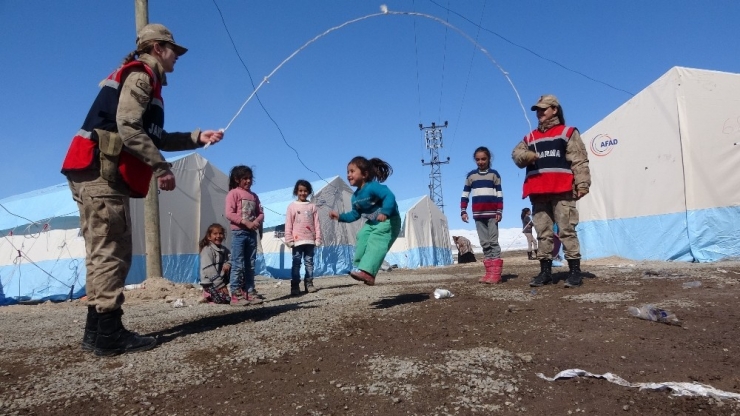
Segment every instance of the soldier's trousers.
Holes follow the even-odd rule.
[[[576,231],[576,227],[579,221],[578,212],[576,208],[576,202],[569,192],[565,194],[539,195],[529,197],[533,206],[533,224],[537,234],[539,259],[551,259],[553,248],[553,225],[558,224],[558,234],[563,246],[566,259],[581,259],[580,247]]]
[[[132,239],[128,189],[122,184],[114,184],[102,179],[97,171],[69,172],[68,181],[73,198],[77,203],[80,214],[80,225],[86,248],[86,290],[89,306],[95,306],[98,313],[110,312],[119,308],[124,301],[123,289],[132,259]]]

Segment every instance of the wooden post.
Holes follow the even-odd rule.
[[[152,178],[149,188],[149,191],[144,203],[144,220],[146,252],[146,278],[162,276],[162,267],[161,244],[159,206],[158,183],[156,178]],[[148,0],[135,0],[136,33],[138,33],[148,22]]]
[[[136,30],[137,35],[144,26],[148,24],[148,0],[135,0],[135,8]]]

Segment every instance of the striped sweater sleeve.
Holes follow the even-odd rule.
[[[461,210],[461,215],[465,213],[467,209],[469,202],[469,198],[471,190],[471,176],[473,172],[467,174],[465,182],[463,189],[460,206]]]

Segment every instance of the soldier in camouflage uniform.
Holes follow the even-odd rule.
[[[175,177],[160,151],[186,150],[221,141],[223,132],[211,130],[182,133],[169,133],[163,130],[164,110],[161,89],[166,83],[166,73],[173,72],[176,60],[188,50],[175,43],[171,33],[162,24],[149,24],[138,33],[136,50],[128,55],[121,66],[101,83],[101,89],[82,127],[73,139],[61,170],[67,176],[72,196],[79,206],[81,231],[86,244],[86,285],[88,309],[82,348],[99,356],[106,356],[129,352],[148,350],[156,346],[156,340],[127,330],[122,325],[123,286],[132,262],[132,241],[129,197],[145,197],[152,177],[156,177],[159,189],[169,191],[175,188]]]
[[[577,200],[588,194],[591,182],[588,157],[585,146],[576,127],[566,127],[562,108],[554,95],[545,95],[530,109],[537,112],[539,125],[513,149],[512,157],[516,165],[527,170],[523,191],[523,198],[529,196],[534,209],[533,222],[538,241],[538,257],[541,267],[540,274],[534,278],[530,285],[536,287],[552,283],[553,222],[557,224],[560,231],[559,236],[564,248],[565,256],[569,266],[569,274],[564,287],[576,287],[582,285],[582,276],[580,268],[580,247],[576,231],[578,221]]]

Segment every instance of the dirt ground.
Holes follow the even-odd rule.
[[[580,378],[546,381],[535,374],[551,377],[563,370],[576,368],[599,374],[610,372],[630,382],[698,382],[732,393],[740,393],[740,358],[738,304],[740,293],[740,262],[724,262],[709,264],[637,263],[615,258],[583,263],[583,270],[591,275],[580,289],[563,288],[567,267],[553,269],[561,282],[532,290],[527,283],[539,270],[538,261],[527,261],[525,252],[505,252],[504,285],[477,284],[484,267],[479,263],[411,271],[394,270],[379,277],[377,285],[393,287],[393,295],[380,297],[369,296],[357,305],[357,314],[332,326],[331,330],[309,336],[275,359],[261,359],[228,367],[228,373],[215,382],[178,389],[159,395],[146,394],[134,386],[115,403],[97,398],[82,398],[66,404],[63,410],[54,402],[17,410],[17,414],[163,414],[353,415],[578,414],[723,415],[740,414],[740,401],[701,397],[676,397],[668,391],[652,391],[620,386],[601,379]],[[30,369],[14,353],[0,358],[0,401]],[[674,326],[632,318],[627,312],[627,306],[652,303],[676,313],[683,326]],[[339,278],[317,279],[321,296],[342,296],[355,281]],[[229,324],[240,325],[273,319],[269,296],[264,305],[248,309],[249,318],[240,324],[225,314]],[[63,361],[81,360],[79,347],[62,346],[52,351],[29,351],[28,354],[53,354]],[[194,350],[178,359],[211,372],[214,364],[207,354]],[[437,286],[451,290],[455,297],[436,300],[431,294]],[[701,281],[700,287],[685,288],[683,283]],[[261,336],[269,342],[270,332]],[[402,275],[412,279],[393,279]],[[207,337],[208,327],[200,333]]]

